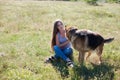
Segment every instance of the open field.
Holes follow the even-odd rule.
[[[116,80],[120,80],[120,5],[118,4],[111,4],[103,3],[98,6],[93,6],[86,4],[83,2],[70,2],[40,1],[0,1],[0,80],[64,80]],[[98,32],[104,36],[104,38],[115,37],[115,39],[112,43],[104,45],[104,49],[102,57],[103,61],[103,64],[98,66],[94,66],[90,64],[86,64],[85,66],[80,66],[77,60],[78,55],[77,51],[74,50],[74,54],[75,66],[73,69],[69,68],[66,67],[64,63],[62,64],[58,63],[48,64],[44,64],[44,60],[51,55],[53,55],[50,51],[50,42],[52,34],[53,24],[53,22],[57,19],[61,19],[66,25],[70,25],[78,27],[80,29],[89,29]]]

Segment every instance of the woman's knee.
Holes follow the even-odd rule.
[[[65,51],[66,55],[67,53],[68,55],[73,53],[73,52],[72,48],[67,48]]]
[[[70,47],[68,51],[70,51],[68,52],[72,54],[73,53],[73,49],[71,48]]]

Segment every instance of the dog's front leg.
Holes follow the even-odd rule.
[[[80,59],[81,54],[80,56],[81,53],[79,52],[78,60],[80,64],[81,60],[80,61],[81,57]]]
[[[78,59],[79,63],[83,63],[84,62],[84,58],[85,54],[84,52],[79,52],[79,56]]]

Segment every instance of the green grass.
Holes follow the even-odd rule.
[[[0,4],[0,80],[64,80],[115,80],[119,80],[120,78],[120,34],[120,8],[119,4],[106,4],[104,3],[99,6],[92,6],[82,2],[62,2],[56,1],[58,2],[52,1],[54,2],[46,1],[1,1]],[[61,19],[66,25],[70,25],[78,27],[80,29],[89,29],[100,33],[105,38],[111,37],[115,37],[115,39],[112,43],[104,45],[104,49],[102,57],[103,61],[103,64],[98,66],[92,65],[91,64],[81,65],[77,62],[78,52],[74,50],[74,56],[75,66],[73,69],[69,68],[67,68],[63,62],[61,64],[60,62],[51,64],[44,64],[44,60],[51,55],[53,55],[50,51],[50,42],[52,34],[53,24],[53,22],[57,19]]]

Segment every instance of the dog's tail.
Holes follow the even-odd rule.
[[[109,39],[104,39],[104,43],[109,43],[113,41],[115,39],[113,38],[107,38]]]

